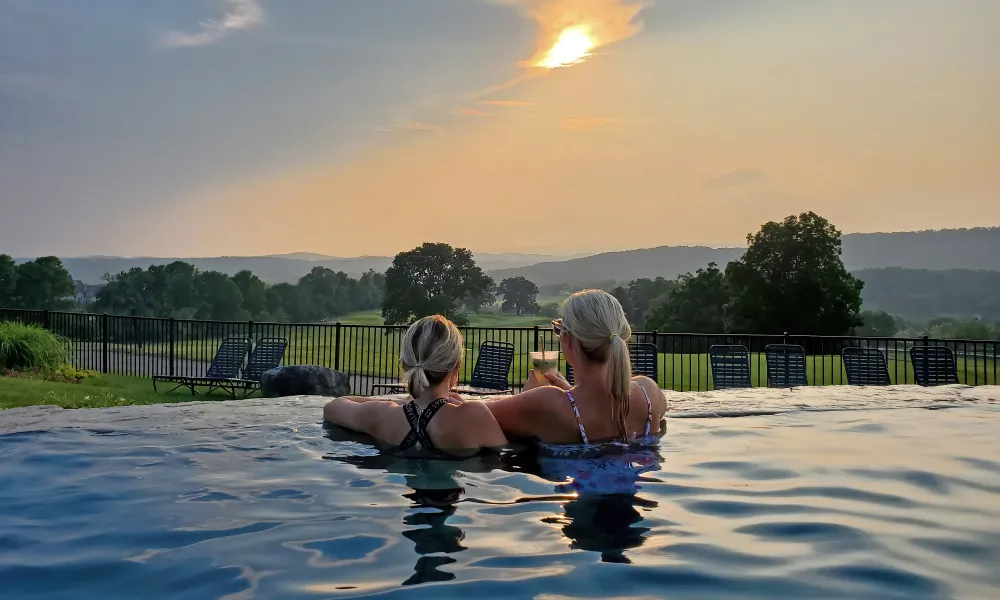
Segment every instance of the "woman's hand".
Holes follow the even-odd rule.
[[[564,390],[569,390],[573,387],[564,376],[562,373],[555,369],[552,369],[543,374],[550,384]]]

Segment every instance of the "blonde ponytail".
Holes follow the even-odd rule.
[[[563,307],[563,323],[566,329],[576,340],[585,357],[591,361],[608,364],[608,386],[612,399],[610,408],[611,418],[618,431],[619,436],[624,440],[628,439],[626,420],[629,412],[632,368],[629,350],[627,344],[632,332],[626,316],[618,300],[602,290],[587,290],[571,295]]]
[[[409,394],[415,398],[431,387],[440,383],[450,376],[461,364],[464,350],[462,335],[455,325],[447,319],[438,314],[420,319],[409,328],[404,337],[400,353],[400,364],[403,370],[402,379]]]
[[[616,426],[620,437],[624,440],[628,440],[626,421],[629,413],[631,389],[631,364],[630,355],[626,341],[617,335],[612,335],[610,341],[610,346],[608,358],[608,383],[612,398],[611,413],[612,419]]]

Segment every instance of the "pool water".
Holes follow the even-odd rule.
[[[322,399],[227,402],[75,411],[41,408],[0,412],[0,598],[44,598],[532,598],[543,600],[578,598],[999,598],[1000,588],[1000,412],[995,392],[971,398],[874,403],[868,410],[804,410],[816,403],[764,391],[749,399],[780,413],[736,418],[671,418],[660,447],[623,458],[635,467],[632,477],[615,476],[582,494],[563,484],[574,463],[524,447],[497,457],[456,463],[411,461],[383,456],[364,439],[320,423]],[[726,395],[685,396],[681,417],[711,413]]]

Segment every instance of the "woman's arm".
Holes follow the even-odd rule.
[[[366,433],[375,437],[380,437],[378,430],[383,420],[384,412],[387,407],[396,405],[391,401],[386,400],[374,401],[356,402],[349,398],[334,398],[325,405],[323,413],[325,421],[354,431]]]

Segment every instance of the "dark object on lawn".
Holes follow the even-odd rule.
[[[920,386],[933,386],[959,384],[954,353],[950,349],[944,346],[912,346],[909,351],[916,381]]]
[[[748,349],[744,346],[738,345],[716,345],[709,348],[711,364],[712,377],[715,390],[747,388],[752,387],[750,376],[749,359]]]
[[[274,368],[263,373],[260,382],[261,392],[264,398],[273,398],[293,396],[325,396],[330,397],[345,396],[351,394],[351,387],[349,377],[344,373],[320,366],[312,365],[298,365]]]
[[[886,386],[891,385],[891,381],[887,366],[887,360],[885,355],[880,349],[867,347],[847,347],[842,350],[842,361],[844,365],[849,385],[864,386]]]
[[[456,387],[453,391],[464,394],[473,395],[498,395],[512,392],[508,381],[508,377],[514,356],[514,345],[506,342],[485,341],[481,344],[469,385]],[[407,393],[404,385],[400,383],[377,384],[372,387],[372,392],[385,391],[392,393]]]
[[[197,388],[207,388],[204,393],[208,394],[214,390],[222,390],[235,397],[237,388],[242,387],[238,382],[239,375],[251,345],[250,339],[231,337],[223,340],[218,349],[204,377],[164,376],[153,376],[153,382],[154,392],[157,392],[157,382],[165,382],[177,384],[166,393],[169,393],[182,387],[190,388],[192,395],[198,394]]]
[[[768,386],[772,388],[785,388],[808,386],[805,353],[803,346],[784,344],[772,344],[765,347]]]

